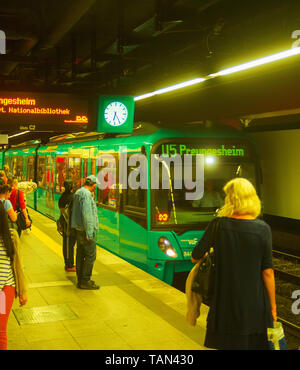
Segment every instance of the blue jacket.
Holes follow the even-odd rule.
[[[77,229],[81,230],[86,232],[89,239],[94,239],[95,235],[98,230],[98,221],[97,208],[94,200],[90,191],[84,187],[79,188],[74,195],[74,200],[72,210],[71,227]]]

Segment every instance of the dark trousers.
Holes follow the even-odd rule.
[[[63,254],[66,268],[70,268],[74,267],[74,247],[76,243],[76,234],[74,229],[74,231],[72,230],[69,237],[66,235],[63,236]]]
[[[77,276],[78,284],[82,284],[86,283],[90,280],[95,260],[96,260],[96,244],[95,240],[86,240],[86,232],[76,230],[77,242],[76,268],[76,272]]]

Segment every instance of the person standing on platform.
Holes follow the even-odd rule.
[[[89,175],[86,179],[84,186],[77,190],[74,196],[71,221],[71,227],[76,229],[77,245],[76,266],[77,280],[77,287],[81,289],[86,289],[95,290],[99,288],[91,278],[93,268],[96,257],[96,233],[98,230],[98,223],[97,208],[92,194],[94,193],[96,186],[96,177],[93,175]]]
[[[65,264],[65,270],[69,272],[75,272],[76,268],[74,265],[74,247],[76,243],[76,231],[71,228],[71,223],[72,207],[74,198],[73,189],[73,183],[69,180],[64,180],[64,191],[60,198],[58,203],[60,211],[64,221],[63,224],[64,228],[63,229],[63,252]]]
[[[210,249],[212,240],[214,240],[215,270],[214,293],[207,319],[207,328],[204,346],[209,348],[224,349],[268,349],[267,328],[272,328],[274,323],[277,319],[275,293],[275,284],[272,257],[272,239],[270,227],[263,221],[257,218],[261,211],[261,204],[254,187],[248,180],[241,178],[235,178],[227,183],[224,188],[226,196],[224,206],[218,211],[218,228],[216,235],[212,236],[213,224],[216,220],[211,221],[202,238],[194,248],[191,259],[193,263],[201,261]]]
[[[7,350],[7,324],[14,298],[18,296],[20,305],[22,306],[26,304],[27,300],[25,277],[23,273],[19,250],[19,237],[15,229],[9,229],[7,215],[2,202],[0,202],[0,350]]]
[[[0,184],[0,200],[2,203],[6,212],[7,213],[9,226],[12,228],[17,229],[17,223],[16,225],[17,218],[17,214],[14,209],[9,199],[11,194],[12,189],[10,185],[6,184],[2,184],[1,186]]]
[[[12,174],[10,170],[8,165],[6,165],[8,164],[4,165],[3,169],[7,178],[7,179],[12,176]]]
[[[18,189],[18,181],[17,177],[13,177],[11,181],[12,191],[9,199],[12,205],[14,210],[17,211],[19,207],[20,210],[23,214],[25,218],[26,226],[26,227],[30,227],[31,223],[29,219],[28,215],[24,198],[24,195],[22,191]],[[22,230],[18,227],[18,232],[19,236],[21,236]]]
[[[0,170],[0,179],[2,179],[5,185],[6,183],[7,185],[7,178],[5,172],[2,170]]]

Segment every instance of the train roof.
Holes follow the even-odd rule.
[[[205,134],[205,136],[210,136],[214,137],[219,136],[226,136],[231,135],[234,137],[240,137],[246,135],[241,131],[229,126],[215,124],[211,123],[207,124],[207,120],[206,123],[202,122],[196,122],[186,123],[179,125],[174,125],[170,128],[160,123],[138,122],[134,124],[133,132],[125,134],[111,134],[95,132],[83,133],[73,133],[61,135],[50,138],[49,142],[47,145],[72,143],[86,141],[95,141],[111,139],[118,139],[119,142],[124,139],[130,140],[130,138],[136,137],[136,141],[142,140],[141,136],[147,136],[148,139],[153,138],[155,142],[160,138],[167,137],[172,135],[176,136],[194,137],[195,133],[201,134]]]
[[[35,151],[37,146],[39,146],[39,152],[54,151],[59,147],[62,152],[71,146],[74,147],[86,147],[99,146],[99,140],[104,147],[118,147],[123,144],[129,146],[143,145],[144,143],[153,144],[159,140],[170,137],[178,137],[194,138],[202,135],[206,137],[217,138],[247,138],[253,142],[242,130],[238,130],[228,126],[216,124],[207,122],[199,122],[185,123],[180,125],[176,125],[171,129],[161,123],[137,122],[134,125],[133,132],[126,134],[108,134],[96,132],[82,133],[70,133],[52,137],[47,144],[41,145],[39,141],[27,142],[11,148],[7,151],[17,154],[17,152],[29,154]]]

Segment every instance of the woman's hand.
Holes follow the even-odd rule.
[[[21,307],[22,306],[26,304],[27,302],[27,295],[25,292],[23,295],[22,293],[19,297],[19,301]]]
[[[193,258],[191,255],[191,262],[193,263],[197,263],[201,262],[205,259],[208,254],[208,252],[206,252],[202,258],[198,260]]]

